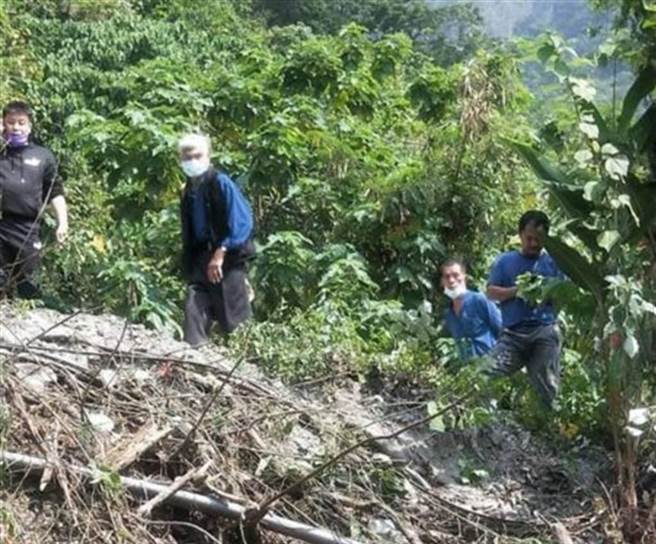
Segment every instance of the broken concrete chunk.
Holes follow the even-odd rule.
[[[57,381],[57,374],[51,369],[40,365],[27,363],[18,366],[18,375],[22,382],[26,386],[36,393],[43,393],[46,389],[48,385]]]
[[[98,377],[105,387],[112,387],[118,385],[119,380],[118,379],[118,372],[113,369],[103,369],[98,373]]]
[[[87,418],[89,422],[93,429],[100,433],[111,433],[113,430],[115,425],[112,419],[100,412],[87,412]]]
[[[403,539],[403,535],[397,530],[395,525],[391,520],[383,518],[374,518],[369,521],[368,526],[370,531],[387,542],[393,542],[398,543]]]

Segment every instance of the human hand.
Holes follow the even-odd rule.
[[[222,279],[223,275],[222,268],[224,259],[225,251],[220,248],[215,251],[207,266],[206,273],[207,278],[209,282],[214,284],[219,283]]]
[[[57,241],[60,246],[66,240],[68,233],[68,222],[63,222],[58,224],[55,232],[55,236]]]

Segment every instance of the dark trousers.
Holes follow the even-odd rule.
[[[490,377],[507,376],[526,366],[529,380],[541,399],[547,406],[552,407],[559,390],[561,369],[560,368],[561,338],[557,325],[539,325],[517,329],[504,329],[494,349],[486,356],[487,366],[485,373]]]
[[[40,253],[41,245],[38,226],[31,221],[8,218],[2,218],[0,222],[0,296],[13,294],[14,288],[20,298],[34,298],[40,295],[36,275],[40,262]]]
[[[211,284],[206,278],[206,268],[211,256],[210,252],[204,252],[194,257],[193,267],[185,301],[183,330],[184,340],[193,346],[198,346],[207,342],[214,321],[218,322],[220,328],[223,333],[230,333],[239,325],[251,317],[252,313],[247,285],[247,265],[245,261],[231,258],[228,254],[224,262],[222,280],[216,284]]]

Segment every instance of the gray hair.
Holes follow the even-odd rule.
[[[178,152],[191,149],[197,149],[205,151],[209,156],[211,149],[211,145],[210,138],[204,134],[196,133],[190,133],[182,136],[178,142]]]

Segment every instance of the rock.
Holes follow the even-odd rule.
[[[41,395],[46,389],[48,385],[57,381],[57,374],[51,369],[38,364],[26,363],[21,363],[18,367],[17,372],[19,377],[23,384],[30,388],[34,392]]]
[[[403,535],[397,530],[395,525],[391,520],[383,518],[374,518],[368,521],[368,527],[371,532],[388,542],[398,543],[403,539]]]
[[[98,373],[98,377],[105,387],[110,387],[118,385],[119,381],[119,377],[117,371],[113,369],[103,369]]]
[[[93,429],[100,433],[111,433],[113,430],[115,425],[112,419],[100,412],[88,412],[86,415],[89,422]]]

